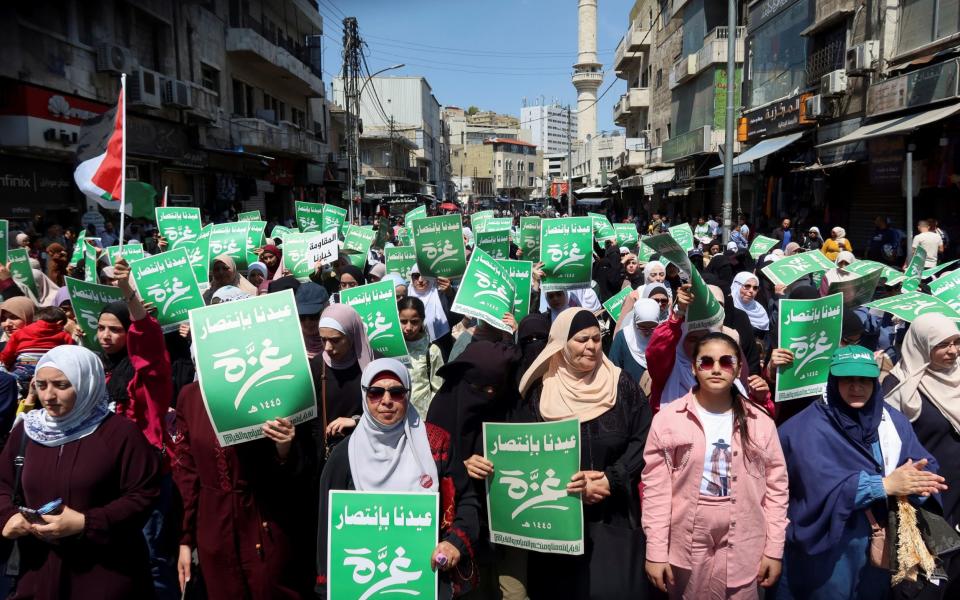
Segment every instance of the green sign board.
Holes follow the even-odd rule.
[[[843,314],[843,294],[832,294],[821,298],[809,300],[781,299],[780,304],[779,337],[780,347],[790,350],[794,356],[794,362],[787,368],[779,368],[777,377],[775,398],[777,402],[812,396],[820,396],[826,388],[831,356],[840,343]]]
[[[322,212],[322,230],[327,231],[334,229],[341,233],[345,232],[345,225],[348,212],[346,208],[342,208],[336,205],[330,204],[324,204]]]
[[[130,262],[131,276],[142,299],[153,304],[157,309],[157,319],[164,332],[174,331],[182,323],[189,322],[188,314],[191,309],[204,307],[204,303],[187,251],[183,247]]]
[[[209,229],[208,252],[208,259],[211,263],[220,256],[226,255],[234,260],[238,269],[244,269],[247,265],[247,252],[248,234],[251,222],[233,222],[213,225]]]
[[[803,277],[815,273],[821,273],[836,267],[821,252],[812,251],[785,257],[770,264],[761,270],[773,283],[786,286]]]
[[[479,232],[475,234],[476,247],[483,250],[488,254],[495,259],[508,259],[510,256],[510,239],[509,230],[501,230],[497,231],[491,231]]]
[[[960,320],[960,313],[952,308],[949,304],[940,298],[915,291],[910,291],[871,302],[865,305],[869,308],[875,308],[890,313],[903,320],[909,322],[921,315],[928,312],[941,314],[955,320]]]
[[[633,223],[618,223],[613,225],[616,235],[617,246],[629,248],[638,245],[639,233],[636,227]]]
[[[393,281],[386,280],[340,291],[340,299],[343,304],[353,307],[358,313],[365,325],[368,338],[373,349],[379,357],[400,357],[408,354],[399,319],[398,308]]]
[[[385,249],[385,261],[386,273],[395,273],[401,276],[404,280],[409,281],[411,269],[416,265],[416,250],[411,246],[400,246]]]
[[[259,209],[251,211],[243,212],[237,214],[237,221],[261,221],[261,214]]]
[[[540,260],[540,241],[541,217],[520,217],[520,240],[518,245],[522,252],[522,259],[537,262]]]
[[[25,248],[8,249],[7,257],[10,271],[12,276],[17,283],[27,286],[36,297],[40,300],[37,285],[32,268],[30,264],[28,254]]]
[[[506,260],[497,260],[502,268],[506,269],[508,274],[513,281],[515,286],[515,293],[513,314],[518,324],[530,311],[530,306],[533,276],[533,261]]]
[[[504,314],[513,312],[516,287],[507,269],[480,248],[476,248],[473,252],[460,286],[457,291],[451,310],[454,312],[483,320],[493,327],[512,333],[511,328],[503,322]]]
[[[420,218],[413,222],[413,236],[420,272],[423,276],[455,278],[461,276],[466,268],[465,249],[460,218],[457,214]]]
[[[960,313],[960,270],[956,270],[943,277],[937,279],[930,282],[929,287],[931,295],[945,302]]]
[[[623,304],[627,297],[633,290],[629,285],[602,304],[615,323],[619,321]]]
[[[644,239],[644,243],[662,255],[661,260],[665,259],[675,264],[680,270],[689,275],[695,300],[688,308],[686,318],[687,327],[692,330],[712,327],[723,322],[724,318],[724,310],[722,305],[718,302],[701,277],[699,271],[692,267],[687,253],[672,235],[668,233],[649,237]]]
[[[175,248],[184,243],[196,240],[202,230],[200,209],[196,207],[158,207],[154,209],[159,232],[169,244],[169,249]]]
[[[767,237],[762,235],[757,235],[752,242],[749,248],[749,253],[754,259],[758,259],[759,257],[780,245],[780,241],[776,239]]]
[[[592,219],[594,238],[601,243],[610,240],[617,240],[617,235],[615,229],[606,216],[598,213],[592,213],[588,212],[587,215]]]
[[[541,284],[543,292],[589,288],[591,284],[592,267],[593,221],[591,217],[569,217],[543,220],[541,224],[541,260],[544,264],[543,269],[545,275]]]
[[[95,352],[102,352],[102,348],[98,342],[97,335],[99,316],[105,306],[109,304],[123,299],[123,293],[118,287],[97,284],[67,277],[65,281],[67,286],[72,308],[76,316],[77,322],[83,332],[82,345]]]
[[[363,270],[366,264],[371,246],[376,236],[376,232],[374,230],[359,226],[353,225],[347,225],[343,247],[344,253],[351,264],[359,269]]]
[[[295,201],[295,211],[297,223],[300,231],[304,232],[321,231],[323,226],[323,214],[324,204],[314,203],[302,201]]]

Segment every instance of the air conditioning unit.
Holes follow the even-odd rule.
[[[164,78],[161,81],[162,99],[163,105],[187,109],[192,108],[192,90],[187,82],[174,79]]]
[[[160,83],[161,75],[156,72],[144,69],[138,69],[131,72],[127,82],[127,101],[129,106],[144,106],[154,108],[160,108],[162,104],[161,100],[162,96]]]
[[[821,77],[820,88],[821,95],[829,96],[842,95],[846,93],[847,89],[847,72],[844,70],[835,70]]]
[[[875,40],[869,40],[851,47],[846,52],[845,68],[848,74],[855,74],[873,70],[875,62],[879,60],[880,56],[880,48],[879,41]]]
[[[832,116],[832,113],[830,101],[822,96],[820,93],[806,98],[804,101],[803,112],[801,118],[814,119]]]
[[[101,72],[121,73],[126,72],[127,68],[133,64],[132,56],[129,50],[120,46],[105,43],[96,47],[96,71]]]

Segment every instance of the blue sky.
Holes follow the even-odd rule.
[[[391,64],[404,63],[408,66],[389,73],[425,76],[441,105],[470,106],[519,116],[522,98],[526,97],[531,104],[541,94],[549,103],[555,96],[562,104],[575,103],[576,97],[570,78],[577,51],[577,0],[480,0],[467,3],[460,0],[318,0],[324,20],[324,66],[326,83],[341,72],[342,23],[343,15],[357,17],[361,37],[366,41],[367,59],[371,73]],[[628,16],[634,0],[598,0],[597,46],[606,74],[600,93],[615,82],[598,104],[598,130],[614,130],[612,106],[626,90],[626,82],[614,77],[611,64],[615,48],[628,27]]]

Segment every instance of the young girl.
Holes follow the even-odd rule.
[[[724,598],[739,600],[759,598],[758,586],[771,587],[779,576],[785,536],[788,491],[785,462],[773,420],[743,396],[734,384],[740,369],[738,343],[726,334],[713,332],[701,339],[693,352],[693,368],[697,383],[684,398],[664,406],[655,416],[646,442],[642,480],[644,488],[642,523],[647,539],[646,572],[652,583],[675,599]],[[758,380],[750,387],[766,385]]]
[[[424,326],[425,310],[423,302],[416,297],[408,296],[399,299],[398,306],[401,327],[408,350],[408,355],[400,359],[410,372],[412,384],[411,401],[421,415],[426,415],[431,401],[435,392],[440,389],[443,379],[436,373],[444,363],[440,347],[431,342]]]

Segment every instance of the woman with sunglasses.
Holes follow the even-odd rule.
[[[747,272],[741,272],[736,275],[731,286],[731,294],[734,306],[745,313],[749,317],[756,339],[763,341],[770,329],[770,319],[766,309],[757,299],[760,288],[760,281],[757,275]]]
[[[552,324],[547,345],[522,378],[519,390],[523,400],[510,420],[521,422],[540,422],[576,418],[580,419],[581,469],[567,485],[567,493],[580,494],[583,504],[585,554],[579,557],[529,552],[529,598],[645,598],[648,591],[646,582],[633,567],[643,561],[643,534],[639,527],[639,474],[642,468],[642,454],[651,415],[646,399],[633,379],[610,361],[602,352],[600,327],[596,317],[588,309],[578,308],[563,311]],[[495,465],[488,465],[491,474]]]
[[[775,599],[831,600],[835,599],[882,600],[890,595],[892,571],[872,566],[867,555],[871,540],[871,521],[885,523],[889,498],[908,496],[915,502],[948,489],[937,472],[937,461],[921,444],[903,413],[885,406],[878,378],[880,371],[872,352],[862,346],[847,346],[836,349],[831,358],[826,395],[780,426],[779,434],[788,469],[790,484],[789,520],[782,577],[775,594]]]
[[[696,343],[692,358],[696,385],[683,398],[665,407],[654,417],[644,453],[642,480],[644,487],[643,528],[647,538],[646,572],[654,586],[676,598],[691,599],[707,598],[758,599],[758,586],[771,587],[779,576],[787,519],[787,473],[774,422],[734,385],[740,371],[740,350],[736,341],[725,333],[711,332]]]
[[[647,298],[641,298],[633,304],[628,322],[615,335],[609,353],[611,361],[630,375],[639,383],[646,370],[646,351],[651,335],[659,323],[660,305],[654,300]]]
[[[418,298],[425,306],[425,324],[431,343],[436,343],[443,353],[444,359],[448,360],[454,341],[450,331],[456,319],[450,309],[454,292],[449,279],[440,277],[435,279],[422,276],[418,265],[413,265],[410,274],[411,285],[407,289],[408,296]]]
[[[450,598],[469,590],[474,573],[472,548],[477,539],[479,500],[469,483],[462,463],[451,448],[451,434],[439,427],[425,422],[410,401],[410,380],[408,370],[397,360],[386,358],[370,362],[363,371],[361,401],[363,413],[355,430],[347,442],[336,446],[324,468],[320,481],[318,537],[317,541],[318,593],[326,597],[328,499],[330,490],[352,490],[378,492],[432,492],[440,495],[440,539],[431,554],[431,566],[440,572],[439,598]],[[451,521],[446,515],[454,515]]]

